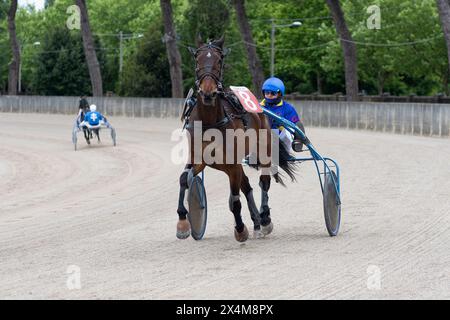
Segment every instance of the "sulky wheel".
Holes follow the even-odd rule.
[[[203,237],[206,229],[207,217],[207,202],[205,190],[204,185],[202,179],[198,176],[196,176],[191,179],[190,184],[188,190],[189,191],[188,198],[188,218],[191,225],[191,233],[192,237],[196,240],[201,240]]]
[[[111,137],[113,141],[113,145],[116,146],[116,133],[115,129],[111,127]]]
[[[72,140],[74,147],[75,152],[77,149],[77,131],[75,128],[72,133]]]
[[[337,193],[337,186],[339,182],[336,175],[334,171],[331,170],[326,172],[324,180],[323,198],[324,210],[325,219],[326,227],[330,236],[336,236],[339,230],[341,217],[341,207],[340,198]]]

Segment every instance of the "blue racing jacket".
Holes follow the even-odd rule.
[[[294,124],[301,120],[300,119],[296,110],[292,105],[283,100],[281,100],[279,104],[274,105],[270,104],[267,104],[265,99],[261,101],[260,105],[265,108],[281,117],[282,117],[294,123]],[[271,126],[272,130],[273,129],[279,128],[281,124],[277,123],[276,120],[269,118],[269,122]]]
[[[93,112],[89,112],[85,115],[85,119],[83,119],[91,125],[91,126],[95,126],[99,124],[102,119],[103,121],[103,117],[100,112],[95,111]]]

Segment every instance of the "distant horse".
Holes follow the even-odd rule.
[[[205,169],[206,165],[224,172],[229,176],[230,189],[229,202],[229,209],[234,214],[235,226],[234,234],[237,241],[242,242],[247,241],[249,234],[248,230],[243,222],[241,214],[240,189],[245,195],[253,223],[255,236],[259,237],[271,233],[273,229],[268,202],[271,175],[266,173],[261,174],[259,183],[262,193],[262,201],[260,211],[256,207],[251,186],[242,166],[242,159],[236,157],[237,153],[235,149],[233,163],[226,163],[227,144],[233,142],[236,149],[237,137],[231,142],[225,133],[225,129],[238,130],[255,130],[258,146],[263,137],[267,143],[266,148],[268,157],[271,157],[272,148],[271,141],[271,129],[267,118],[264,114],[238,112],[236,106],[233,102],[233,97],[229,90],[224,90],[222,82],[223,65],[226,52],[223,48],[224,36],[219,39],[205,44],[200,41],[197,43],[198,49],[190,48],[196,62],[196,91],[197,103],[191,110],[186,127],[188,131],[190,139],[189,145],[190,149],[189,158],[184,170],[180,177],[180,189],[178,209],[179,220],[177,224],[177,238],[186,239],[190,234],[190,225],[186,217],[188,212],[183,203],[188,185],[188,174],[190,170],[194,177]],[[223,143],[222,151],[224,162],[208,164],[203,160],[203,151],[212,142],[202,141],[200,150],[202,157],[200,163],[194,160],[195,156],[194,151],[195,131],[194,121],[201,121],[202,125],[201,134],[209,129],[217,129],[222,133]],[[288,153],[284,148],[283,144],[280,144],[280,151],[279,166],[293,179],[293,164],[287,161]],[[271,169],[272,163],[262,163],[257,158],[257,162],[261,168]],[[283,183],[279,174],[271,172],[277,182]],[[246,141],[245,150],[246,155],[250,155],[248,141]],[[260,136],[262,131],[264,136]]]
[[[85,119],[85,115],[89,112],[89,107],[88,103],[87,106],[81,106],[81,102],[77,118],[77,123],[78,125],[82,123]],[[90,145],[90,139],[93,138],[92,133],[87,127],[83,127],[82,129],[84,134],[85,139],[88,145],[89,143]]]

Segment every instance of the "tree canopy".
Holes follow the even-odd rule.
[[[435,0],[366,0],[360,1],[340,0],[348,27],[357,46],[359,89],[368,94],[380,94],[384,92],[400,95],[416,94],[431,95],[441,92],[449,94],[449,77],[446,47]],[[266,77],[270,75],[271,53],[271,26],[275,23],[275,74],[285,82],[287,92],[332,94],[346,91],[342,51],[333,21],[325,0],[257,0],[246,0],[245,5],[255,44]],[[126,96],[170,97],[171,87],[167,53],[163,42],[164,31],[159,0],[89,0],[88,7],[91,28],[96,40],[96,51],[100,61],[104,91]],[[80,30],[68,30],[66,23],[70,15],[66,9],[76,2],[72,0],[46,0],[44,10],[37,10],[30,6],[19,8],[16,19],[17,37],[22,48],[22,86],[26,94],[53,94],[66,95],[91,94],[90,83],[84,56]],[[194,84],[194,63],[187,46],[195,46],[196,37],[200,34],[204,41],[225,35],[225,43],[231,50],[225,61],[225,85],[238,85],[253,86],[246,58],[245,47],[240,33],[232,0],[172,0],[174,22],[178,36],[177,41],[182,58],[183,84],[185,92]],[[6,27],[8,0],[0,0],[0,91],[6,92],[9,63],[11,56]],[[370,20],[375,11],[367,9],[374,5],[379,8],[380,24],[378,29],[370,26]],[[301,27],[288,27],[295,21],[301,21]],[[123,57],[122,72],[119,72],[121,52]]]

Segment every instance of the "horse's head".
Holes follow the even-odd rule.
[[[200,41],[197,42],[198,48],[196,49],[189,48],[193,54],[196,62],[196,82],[195,82],[198,94],[201,98],[204,105],[210,106],[215,105],[216,96],[223,90],[222,82],[223,60],[228,50],[223,49],[224,38],[223,36],[219,39],[205,44]]]

